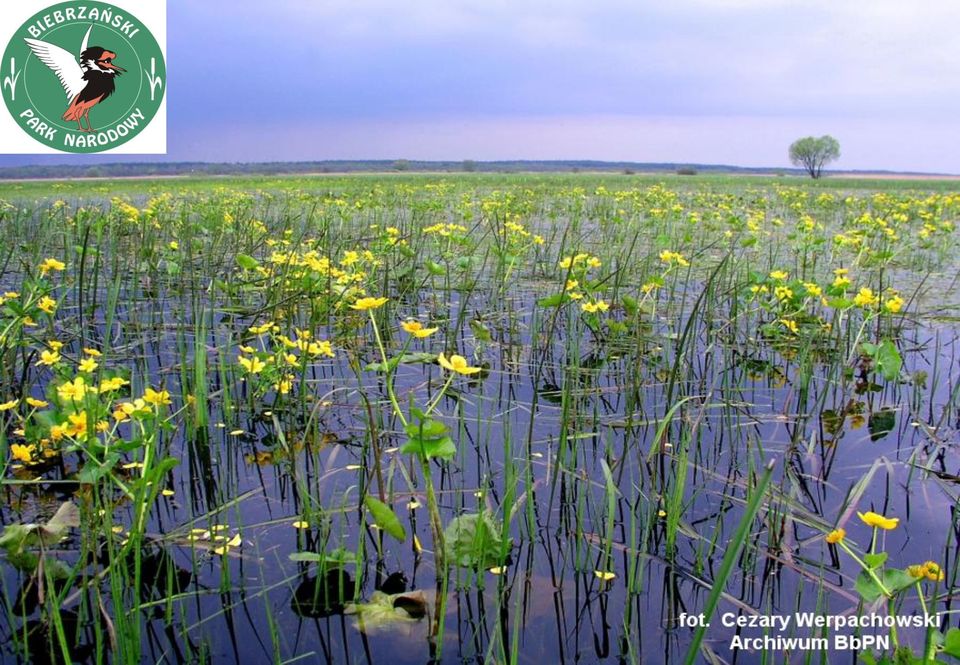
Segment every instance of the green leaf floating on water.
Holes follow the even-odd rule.
[[[474,568],[488,568],[500,565],[504,556],[511,545],[510,539],[504,542],[501,537],[502,527],[488,510],[483,513],[462,515],[452,520],[444,531],[444,542],[451,560],[461,567]]]
[[[418,591],[389,595],[376,590],[372,595],[368,603],[347,603],[344,608],[344,614],[355,615],[358,629],[362,632],[369,632],[382,628],[397,624],[415,623],[427,615],[427,601],[422,591]]]
[[[364,498],[364,504],[372,515],[378,527],[401,542],[405,542],[406,536],[405,529],[390,506],[369,495]]]
[[[893,409],[882,409],[871,414],[868,421],[868,425],[871,441],[877,441],[883,438],[896,428],[896,411]]]
[[[13,524],[6,526],[0,538],[0,546],[6,549],[10,553],[17,553],[26,547],[55,544],[64,538],[70,528],[75,528],[80,526],[79,508],[71,502],[66,502],[61,505],[53,516],[44,524]]]

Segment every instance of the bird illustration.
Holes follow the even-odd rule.
[[[90,110],[115,92],[115,77],[127,71],[113,63],[116,53],[99,46],[88,46],[92,25],[84,37],[79,53],[79,62],[75,56],[63,48],[40,40],[25,38],[26,42],[36,57],[56,74],[66,92],[69,104],[61,119],[68,121],[76,121],[81,132],[97,132],[91,126],[89,116]],[[82,119],[86,120],[87,127],[83,126]]]

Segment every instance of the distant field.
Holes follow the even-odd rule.
[[[187,176],[116,178],[83,178],[64,180],[0,180],[0,197],[13,198],[24,196],[43,197],[61,195],[88,196],[93,194],[111,196],[117,193],[138,194],[184,191],[201,191],[219,187],[234,188],[248,191],[328,188],[334,190],[351,187],[353,183],[381,179],[394,183],[421,185],[432,182],[471,183],[484,187],[504,187],[525,184],[560,187],[572,186],[641,187],[661,183],[685,189],[701,186],[714,187],[768,187],[772,183],[816,189],[951,191],[960,188],[957,177],[915,176],[885,176],[861,177],[849,175],[827,177],[817,180],[796,176],[704,174],[685,176],[670,174],[573,173],[569,174],[496,174],[487,173],[465,174],[410,174],[398,172],[379,173],[295,175],[291,176]]]
[[[719,619],[809,612],[855,618],[890,614],[921,617],[948,609],[960,587],[960,284],[960,182],[944,180],[586,174],[396,174],[0,182],[0,477],[0,614],[5,620],[3,659],[101,662],[380,662],[384,663],[725,662],[732,639],[765,635]],[[901,653],[948,655],[960,639],[952,614],[936,629],[900,628]],[[817,662],[848,662],[852,655],[814,644],[795,648]],[[878,662],[893,662],[894,642],[870,641]],[[711,615],[705,632],[680,616]],[[815,636],[847,635],[855,630],[829,627]],[[809,639],[812,630],[794,626],[790,636]]]

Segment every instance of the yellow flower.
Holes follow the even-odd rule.
[[[95,359],[91,358],[86,358],[80,361],[79,366],[80,371],[90,373],[96,370],[98,366],[98,364]]]
[[[170,241],[168,245],[170,249],[175,251],[179,249],[179,243],[176,241]]]
[[[89,356],[94,357],[101,357],[102,353],[99,350],[91,348],[84,348],[83,353]]]
[[[238,361],[248,374],[257,374],[266,368],[266,364],[257,357],[248,358],[244,356],[238,356]]]
[[[805,282],[803,285],[806,291],[808,296],[814,297],[818,297],[822,295],[822,288],[818,285],[814,283],[809,283]]]
[[[12,444],[10,447],[10,453],[14,459],[27,464],[31,464],[33,460],[33,454],[36,446],[30,445]]]
[[[42,276],[44,276],[51,271],[62,271],[65,267],[64,263],[53,258],[47,258],[44,262],[40,264],[39,268]]]
[[[870,288],[862,287],[854,298],[854,304],[859,307],[865,308],[875,306],[879,301],[879,296],[876,296]]]
[[[605,312],[609,310],[609,304],[602,300],[599,300],[593,303],[587,302],[581,304],[581,309],[585,312],[590,313]]]
[[[843,275],[838,275],[831,284],[835,288],[844,289],[851,285],[852,281],[847,277]]]
[[[786,280],[788,277],[788,273],[784,271],[776,270],[769,273],[769,278],[780,281]]]
[[[88,427],[87,416],[86,412],[75,413],[68,416],[68,423],[66,427],[66,435],[73,437],[77,437],[86,433]]]
[[[774,290],[774,294],[777,299],[781,301],[788,300],[792,298],[794,294],[792,290],[788,287],[784,286],[777,286]]]
[[[917,579],[922,578],[926,576],[926,569],[924,565],[911,565],[906,568],[908,574],[913,577]]]
[[[34,408],[44,408],[50,405],[48,402],[31,397],[27,397],[26,401],[28,405]]]
[[[274,384],[274,389],[282,395],[285,395],[289,393],[293,385],[293,381],[295,377],[293,375],[287,374],[277,383]]]
[[[253,334],[258,335],[266,333],[274,326],[274,322],[269,321],[259,326],[253,326],[249,328],[249,332]]]
[[[944,573],[940,566],[935,562],[931,561],[928,561],[923,564],[926,578],[930,581],[936,582],[943,581],[945,577]]]
[[[123,422],[127,420],[136,413],[145,413],[149,412],[149,408],[146,403],[142,398],[138,398],[132,402],[126,402],[117,404],[112,416],[117,422]]]
[[[56,351],[60,351],[63,346],[63,342],[56,340],[51,340],[46,343],[52,350]]]
[[[155,391],[151,388],[147,388],[143,396],[144,402],[156,406],[170,405],[171,403],[169,392],[165,390]]]
[[[316,357],[317,356],[322,355],[333,358],[335,355],[331,343],[325,340],[320,341],[314,341],[306,345],[306,352],[312,356]]]
[[[58,351],[44,350],[41,354],[40,360],[36,363],[38,366],[42,365],[51,366],[60,361],[61,357]]]
[[[4,403],[0,403],[0,412],[10,410],[17,406],[20,401],[15,399]]]
[[[884,304],[884,310],[890,313],[897,313],[901,311],[903,306],[905,302],[903,298],[898,295],[887,300]]]
[[[842,528],[838,528],[828,533],[825,538],[826,542],[830,544],[836,544],[842,541],[846,535],[846,531]]]
[[[788,329],[793,333],[796,334],[798,333],[799,329],[797,322],[791,319],[781,318],[783,319],[778,320]]]
[[[659,257],[663,263],[670,264],[675,263],[680,266],[685,267],[690,265],[688,260],[681,253],[664,250],[660,253]]]
[[[44,296],[38,301],[37,305],[39,309],[48,314],[52,314],[55,312],[57,304],[56,301],[48,296]]]
[[[442,352],[438,357],[438,361],[441,366],[449,371],[464,375],[471,375],[481,372],[481,368],[477,367],[470,367],[466,359],[462,356],[458,355],[453,355],[448,360]]]
[[[83,399],[87,391],[87,387],[83,376],[78,376],[72,382],[68,381],[57,388],[58,395],[61,400],[69,400],[74,401]]]
[[[99,390],[100,393],[115,391],[120,389],[124,386],[129,384],[129,381],[120,377],[114,377],[104,380],[100,383]]]
[[[429,328],[425,328],[420,322],[412,320],[401,323],[402,329],[416,338],[426,338],[438,331],[438,327]]]
[[[866,513],[858,513],[858,515],[865,524],[874,528],[880,528],[886,530],[893,530],[899,525],[899,518],[888,518],[871,511]]]
[[[383,297],[364,297],[357,300],[351,307],[353,310],[363,311],[375,309],[379,308],[387,302],[389,298]]]

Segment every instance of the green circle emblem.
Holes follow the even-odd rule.
[[[6,106],[21,129],[42,144],[61,151],[73,153],[97,153],[122,145],[136,136],[153,120],[161,104],[166,86],[166,70],[162,49],[145,24],[119,6],[90,0],[57,3],[36,14],[19,28],[9,42],[0,61],[0,84]]]

